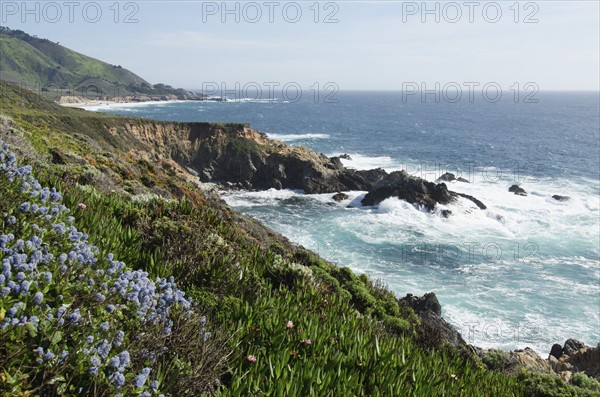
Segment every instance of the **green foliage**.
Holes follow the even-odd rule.
[[[598,382],[592,379],[586,377],[582,374],[577,376],[574,381],[575,385],[566,384],[556,376],[533,373],[524,369],[518,376],[518,380],[525,388],[525,395],[532,397],[600,397],[600,391],[598,388]]]
[[[503,370],[507,365],[510,359],[510,355],[507,351],[497,350],[494,349],[487,352],[482,361],[489,369],[499,371]]]
[[[573,385],[581,388],[600,393],[600,382],[588,376],[585,373],[579,372],[573,375],[570,381]]]

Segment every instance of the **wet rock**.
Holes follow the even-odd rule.
[[[469,183],[470,183],[469,180],[466,179],[462,177],[458,177],[457,180],[458,182]]]
[[[339,202],[348,199],[349,197],[347,194],[343,193],[336,193],[332,198],[334,201]]]
[[[585,348],[586,346],[584,343],[575,339],[569,339],[565,341],[562,351],[564,355],[570,355],[581,349]]]
[[[443,217],[448,218],[452,213],[452,211],[450,210],[445,209],[444,211],[443,209],[441,213]]]
[[[447,172],[445,173],[437,179],[437,182],[443,181],[444,182],[450,182],[456,180],[456,176],[453,173]]]
[[[444,183],[436,184],[417,177],[411,176],[404,171],[395,171],[386,176],[375,184],[366,196],[362,199],[362,204],[368,206],[376,205],[391,197],[395,197],[416,205],[427,208],[429,211],[433,211],[437,203],[443,204],[447,204],[451,201],[453,196],[448,190]]]
[[[562,348],[560,345],[561,344],[554,344],[551,349],[550,354],[551,357],[554,357],[559,360],[563,353]]]
[[[553,195],[552,198],[556,200],[562,202],[571,200],[569,196]]]
[[[527,196],[527,195],[526,191],[522,188],[515,184],[516,185],[512,185],[508,190],[509,192],[513,192],[516,195],[523,196]]]

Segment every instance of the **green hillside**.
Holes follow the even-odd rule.
[[[424,328],[412,309],[402,304],[382,284],[324,260],[256,222],[235,212],[220,200],[199,188],[175,159],[183,156],[182,143],[168,138],[169,146],[161,149],[155,136],[179,132],[182,142],[194,135],[225,137],[244,128],[235,124],[175,123],[121,117],[63,108],[15,85],[0,82],[0,141],[11,146],[0,150],[0,261],[19,261],[23,254],[38,258],[37,268],[22,273],[2,271],[0,302],[0,395],[57,395],[240,396],[535,396],[596,396],[595,383],[587,388],[565,385],[558,378],[524,372],[516,376],[492,371],[474,356],[447,346],[435,330]],[[52,205],[66,205],[45,217],[39,208],[47,207],[49,192]],[[139,306],[149,302],[157,303],[147,311]],[[40,186],[57,187],[61,195]],[[146,321],[145,313],[152,313],[153,322]]]
[[[22,31],[0,27],[0,79],[24,85],[35,90],[54,91],[64,94],[101,95],[109,97],[131,95],[169,95],[190,96],[189,92],[160,84],[152,85],[139,76],[119,65],[112,65],[79,53],[69,49],[49,40],[32,36]]]

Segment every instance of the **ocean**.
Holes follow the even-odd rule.
[[[397,199],[388,199],[376,207],[361,207],[360,200],[366,192],[349,192],[350,199],[336,204],[329,195],[304,195],[299,191],[223,192],[223,198],[234,208],[257,219],[294,241],[318,252],[322,257],[382,281],[399,296],[435,291],[442,306],[442,315],[461,332],[467,342],[486,348],[518,349],[529,346],[545,357],[553,344],[573,337],[593,346],[600,342],[600,105],[598,93],[568,92],[538,92],[537,103],[514,102],[512,96],[494,103],[466,98],[455,103],[433,98],[404,98],[400,92],[338,92],[333,104],[310,96],[291,104],[281,99],[220,102],[189,102],[99,106],[90,110],[140,117],[179,121],[241,122],[291,145],[302,145],[329,156],[347,154],[346,166],[358,169],[383,168],[389,171],[403,169],[412,174],[433,181],[448,171],[470,182],[448,182],[449,189],[469,194],[481,200],[489,209],[480,210],[463,198],[430,214]],[[524,188],[528,196],[517,196],[507,190],[514,183]],[[443,208],[453,211],[449,219],[440,215]],[[568,201],[556,201],[552,195],[570,196]]]

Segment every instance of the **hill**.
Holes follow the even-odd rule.
[[[4,27],[0,27],[0,79],[24,85],[28,88],[51,93],[55,97],[63,95],[78,95],[90,98],[101,97],[107,98],[131,96],[148,96],[155,99],[166,96],[173,96],[179,99],[197,98],[195,94],[182,89],[178,89],[162,84],[153,85],[134,73],[118,65],[112,65],[71,50],[47,39],[39,38],[18,30],[14,30]]]

